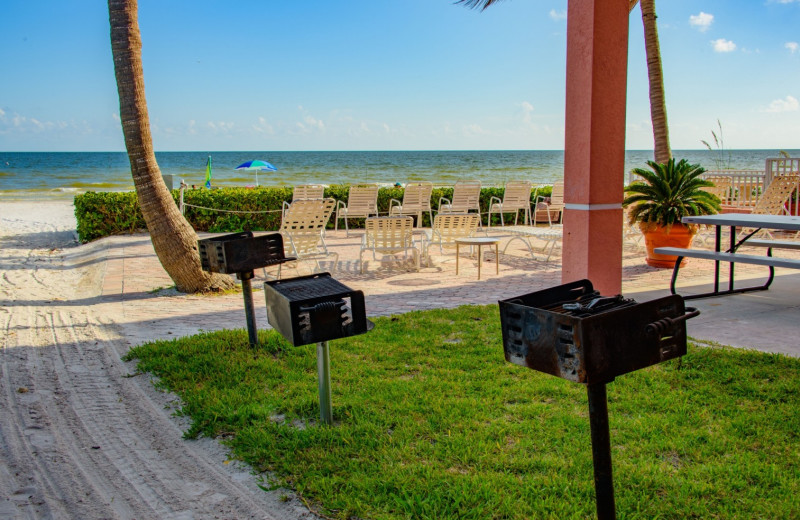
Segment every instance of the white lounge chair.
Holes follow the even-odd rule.
[[[547,222],[551,226],[555,223],[560,223],[565,204],[564,201],[564,181],[558,181],[553,184],[552,192],[548,202],[544,196],[537,196],[535,199],[534,222]]]
[[[284,239],[285,256],[295,256],[298,260],[314,260],[317,268],[320,268],[319,261],[324,258],[334,256],[333,264],[335,269],[338,258],[338,253],[329,252],[324,239],[324,230],[333,211],[336,201],[332,198],[325,199],[299,200],[290,204],[283,216],[280,232]]]
[[[531,181],[508,181],[505,186],[503,199],[492,196],[490,199],[490,204],[488,214],[488,226],[491,226],[491,219],[492,213],[500,213],[501,225],[504,226],[504,218],[503,214],[513,212],[515,217],[513,225],[517,225],[519,211],[523,209],[524,213],[523,224],[531,224],[531,201],[530,201],[532,185]]]
[[[481,182],[477,180],[467,180],[465,181],[457,181],[454,186],[452,200],[442,197],[439,199],[438,214],[453,213],[467,213],[474,211],[480,215],[480,206]]]
[[[390,216],[395,216],[408,215],[417,216],[417,226],[422,228],[422,216],[424,212],[428,212],[431,222],[433,222],[432,208],[430,202],[433,186],[431,182],[418,182],[416,183],[408,183],[405,188],[402,202],[396,199],[390,199]]]
[[[423,256],[429,261],[429,249],[431,245],[439,245],[440,253],[443,253],[443,247],[455,247],[457,238],[466,238],[473,237],[477,232],[479,226],[480,216],[475,213],[451,213],[449,214],[439,214],[434,218],[431,230],[427,232],[427,240],[424,246]]]
[[[413,218],[409,216],[397,216],[393,217],[373,217],[365,219],[365,230],[359,255],[361,272],[363,275],[365,263],[362,256],[366,252],[372,252],[373,259],[376,260],[376,252],[384,255],[402,252],[406,259],[409,251],[411,251],[417,272],[420,268],[420,250],[414,245],[413,236]]]
[[[335,229],[338,230],[338,223],[340,218],[344,219],[344,223],[346,231],[346,236],[349,236],[348,218],[366,218],[378,215],[378,211],[377,202],[379,190],[378,185],[372,184],[367,184],[363,185],[355,185],[350,187],[348,196],[348,200],[346,204],[342,201],[337,202],[335,221]]]
[[[293,189],[292,201],[319,199],[324,199],[324,186],[319,184],[308,184],[306,185],[296,185]],[[284,213],[291,203],[284,201],[282,207],[282,213]]]

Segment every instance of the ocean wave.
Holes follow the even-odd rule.
[[[75,181],[77,182],[72,182],[66,187],[70,189],[75,188],[105,189],[109,189],[114,188],[120,189],[125,187],[119,183],[109,182],[79,182]]]

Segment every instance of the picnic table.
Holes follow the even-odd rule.
[[[774,267],[800,269],[800,260],[772,256],[773,249],[793,249],[800,250],[800,242],[770,239],[752,239],[754,235],[763,229],[769,230],[800,231],[800,217],[786,215],[732,214],[722,214],[684,217],[681,221],[686,224],[708,225],[715,226],[715,251],[669,247],[656,248],[655,253],[678,256],[674,269],[670,286],[671,294],[676,294],[676,283],[681,262],[685,257],[714,260],[715,264],[714,290],[710,292],[685,296],[684,299],[694,299],[760,290],[767,290],[774,279]],[[735,272],[734,267],[736,263],[742,263],[767,266],[769,270],[768,280],[763,285],[734,288]],[[738,248],[743,245],[768,248],[766,256],[739,253]],[[720,262],[729,263],[728,288],[720,290]],[[722,251],[722,231],[723,227],[729,227],[730,245],[727,250]],[[747,230],[741,238],[737,238],[737,231],[742,228]]]

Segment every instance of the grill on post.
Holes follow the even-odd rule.
[[[250,346],[257,346],[257,332],[253,302],[251,280],[254,276],[254,269],[280,264],[295,259],[285,257],[282,236],[276,233],[255,237],[251,231],[246,231],[198,241],[198,250],[200,257],[202,269],[208,272],[215,272],[225,274],[236,274],[238,279],[242,281],[242,285]]]
[[[617,376],[685,355],[686,351],[686,320],[699,314],[695,309],[685,308],[683,298],[673,295],[642,303],[620,296],[604,297],[594,290],[590,280],[582,280],[531,293],[499,302],[505,359],[511,363],[587,385],[598,519],[615,519],[615,514],[606,392],[606,385]]]
[[[332,424],[329,357],[328,341],[364,333],[372,329],[374,324],[366,318],[363,292],[353,290],[331,277],[330,273],[321,273],[312,275],[266,282],[264,286],[268,322],[291,343],[296,346],[317,343],[317,362],[318,366],[320,413],[322,421],[328,424]]]

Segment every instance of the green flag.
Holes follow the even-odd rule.
[[[207,162],[206,170],[205,187],[209,189],[211,188],[211,181],[212,165],[211,156],[209,156]]]

